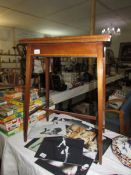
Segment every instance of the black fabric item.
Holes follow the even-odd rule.
[[[63,79],[60,78],[60,75],[56,74],[52,74],[52,89],[58,91],[63,91],[67,89],[67,85],[64,83]]]
[[[60,73],[62,68],[61,63],[61,57],[55,57],[54,59],[53,57],[53,62],[52,69],[53,73]]]

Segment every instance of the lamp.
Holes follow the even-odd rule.
[[[112,28],[109,27],[107,28],[103,28],[101,32],[103,34],[107,34],[116,35],[120,35],[121,31],[122,30],[118,27],[119,28],[111,27]]]

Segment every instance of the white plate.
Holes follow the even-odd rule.
[[[128,138],[124,136],[118,136],[114,138],[113,137],[112,144],[112,150],[113,152],[121,162],[122,164],[130,168],[131,168],[131,139]]]

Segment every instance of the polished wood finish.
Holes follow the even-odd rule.
[[[48,57],[52,56],[51,57],[55,56],[57,57],[62,56],[66,57],[66,56],[68,57],[69,55],[73,57],[73,56],[78,57],[87,57],[87,55],[90,57],[97,57],[97,49],[96,51],[97,46],[96,43],[89,43],[91,44],[86,43],[82,44],[84,43],[65,43],[59,44],[61,43],[58,43],[54,44],[47,44],[39,45],[41,44],[36,45],[32,45],[31,54],[33,56],[35,56],[34,51],[34,50],[39,48],[40,50],[40,54],[38,55]]]
[[[46,97],[46,107],[49,108],[49,71],[50,59],[46,58],[45,59],[45,65],[46,63],[45,70],[45,81],[46,79],[45,83]],[[47,110],[46,115],[47,121],[48,119],[48,117],[49,115]]]
[[[20,40],[20,43],[26,43],[27,47],[26,69],[26,75],[25,96],[25,102],[24,115],[25,113],[24,120],[24,139],[26,142],[27,138],[28,125],[29,111],[29,101],[30,93],[29,95],[31,72],[31,68],[32,56],[42,56],[46,57],[44,58],[46,62],[46,68],[45,72],[46,76],[46,106],[47,116],[48,118],[48,114],[52,111],[49,108],[49,61],[50,57],[60,56],[64,56],[71,57],[69,56],[88,57],[97,58],[97,68],[98,90],[98,146],[99,158],[99,162],[102,163],[102,150],[103,150],[102,146],[103,144],[102,139],[103,123],[105,104],[105,68],[104,49],[104,45],[111,40],[111,36],[109,35],[94,35],[90,36],[76,36],[70,37],[72,36],[64,37],[39,38],[33,39],[26,39]],[[87,116],[89,115],[84,116],[80,114],[74,114],[66,112],[66,113],[74,116],[85,120],[85,118],[89,119],[96,120],[96,117]],[[53,112],[61,113],[65,113],[61,111],[57,110],[53,110]],[[36,55],[34,51],[36,49],[40,50],[39,51],[38,55],[37,53]]]
[[[104,84],[105,80],[104,82],[105,77],[104,72],[105,74],[104,69],[104,65],[103,48],[103,43],[99,43],[97,47],[97,73],[98,89],[98,147],[99,161],[102,162],[102,152],[103,148],[102,139],[103,125],[103,121],[105,101],[104,99],[105,97],[105,90],[104,86],[105,86]]]
[[[32,64],[32,58],[30,57],[31,47],[29,44],[27,47],[26,63],[26,75],[24,95],[24,102],[25,100],[24,107],[24,119],[23,124],[24,134],[25,132],[24,137],[24,141],[28,140],[27,139],[28,127],[29,111],[30,97],[30,90],[31,80]]]
[[[86,35],[84,36],[72,36],[56,37],[50,37],[40,38],[26,39],[22,39],[21,38],[20,43],[30,44],[34,45],[33,44],[37,45],[35,44],[47,44],[45,43],[51,44],[62,43],[60,44],[65,43],[87,43],[104,42],[108,42],[109,40],[109,43],[111,39],[111,35]]]
[[[59,115],[59,113],[68,115],[79,118],[79,119],[86,120],[87,122],[87,118],[90,120],[96,121],[96,116],[86,115],[83,114],[79,114],[71,112],[62,111],[53,109],[45,108],[44,107],[43,108],[45,111],[49,111],[50,113],[54,112],[52,113],[58,113]]]

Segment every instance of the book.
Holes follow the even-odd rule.
[[[71,118],[62,116],[63,115],[56,115],[51,119],[54,121],[63,121],[66,125],[66,133],[67,131],[66,137],[71,138],[80,138],[84,140],[83,156],[84,155],[94,160],[97,160],[98,158],[98,153],[97,136],[97,129],[93,128],[95,127],[90,126],[85,122],[84,122],[81,120]],[[112,140],[110,138],[103,136],[103,155],[111,144],[112,142]]]
[[[85,156],[83,156],[81,166],[74,165],[65,163],[62,162],[49,160],[37,159],[35,163],[43,168],[44,168],[49,171],[56,175],[70,175],[68,174],[77,175],[86,175],[86,174],[90,167],[93,161],[94,160]],[[33,151],[33,152],[37,152],[37,151],[43,140],[43,138],[35,138],[33,139],[25,145],[25,147]]]
[[[33,151],[34,152],[38,152],[36,151],[40,148],[39,147],[43,140],[43,138],[35,138],[33,139],[28,143],[25,145],[25,147]]]
[[[86,175],[91,165],[93,160],[87,157],[83,156],[82,163],[81,163],[82,165],[80,166],[69,164],[61,162],[56,161],[48,160],[37,159],[35,163],[49,171],[56,175],[70,175],[68,174],[73,175]]]
[[[30,130],[28,136],[30,138],[46,137],[53,136],[62,136],[66,135],[66,124],[65,126],[64,122],[46,122],[44,121],[43,123],[39,122],[35,123],[37,124],[33,126]]]
[[[81,165],[83,157],[83,151],[84,141],[80,139],[75,139],[67,138],[60,136],[58,137],[48,137],[44,138],[44,139],[35,155],[35,157],[42,159],[51,160],[59,161],[61,162],[78,165]]]

